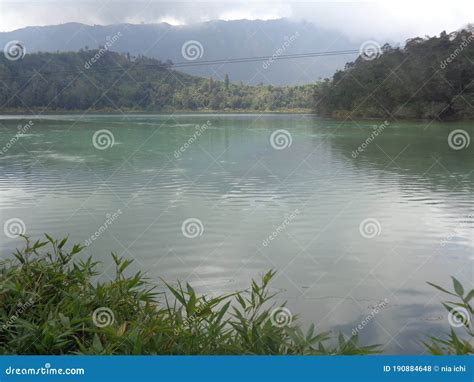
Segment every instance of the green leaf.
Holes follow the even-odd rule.
[[[468,293],[464,300],[465,300],[466,303],[469,303],[470,300],[474,298],[474,289],[473,289],[469,292]]]
[[[165,284],[170,291],[180,303],[184,306],[186,306],[186,301],[184,297],[173,287],[167,283],[165,281]]]
[[[430,282],[428,282],[426,283],[445,293],[453,296],[457,296],[457,295],[451,292],[450,292],[443,288],[437,285]]]
[[[222,307],[218,315],[217,316],[216,321],[217,323],[221,321],[222,318],[227,311],[230,305],[230,301],[229,301]]]
[[[58,244],[58,248],[61,249],[62,249],[62,248],[66,243],[68,239],[67,237],[65,238]]]
[[[59,317],[62,325],[65,327],[70,327],[70,321],[68,317],[61,313],[59,313]]]
[[[194,313],[197,299],[196,296],[193,290],[193,295],[192,293],[189,297],[189,299],[186,305],[186,312],[188,316],[192,315]]]
[[[457,295],[461,297],[462,298],[464,294],[464,290],[462,284],[454,277],[452,277],[454,289]]]
[[[92,346],[95,352],[100,353],[103,351],[103,346],[101,341],[97,333],[95,333],[93,339],[93,341]]]
[[[271,270],[264,275],[262,279],[263,283],[264,286],[268,285],[268,284],[274,276],[276,272],[275,272]]]

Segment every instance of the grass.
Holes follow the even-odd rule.
[[[132,261],[112,255],[115,266],[115,279],[104,282],[96,282],[99,263],[90,258],[80,260],[77,256],[83,248],[77,244],[66,250],[68,239],[56,240],[46,234],[46,240],[33,242],[25,236],[25,248],[15,251],[14,258],[4,261],[0,265],[0,354],[112,354],[135,355],[147,354],[178,355],[218,354],[233,355],[334,355],[373,354],[381,351],[380,345],[358,346],[358,335],[347,337],[329,332],[316,332],[313,324],[304,332],[296,316],[292,316],[287,307],[275,304],[275,293],[271,292],[270,283],[275,274],[272,270],[263,275],[246,290],[216,297],[197,294],[191,285],[179,283],[173,285],[163,282],[162,288],[153,284],[140,272],[129,276],[126,271]],[[434,354],[462,354],[473,353],[468,341],[461,340],[452,332],[447,339],[431,338],[432,343],[424,344]],[[453,293],[436,286],[444,292],[461,299],[459,303],[449,302],[444,304],[450,312],[456,307],[467,309],[472,316],[472,308],[469,304],[474,292],[465,293],[456,279]],[[468,333],[472,336],[472,327],[467,325]]]

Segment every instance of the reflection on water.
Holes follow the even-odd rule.
[[[217,293],[245,287],[249,279],[270,268],[279,270],[274,285],[289,302],[288,307],[322,330],[333,329],[349,334],[382,301],[389,301],[359,333],[363,343],[384,343],[388,353],[420,353],[424,333],[437,333],[448,328],[446,316],[439,303],[439,296],[425,281],[448,284],[450,274],[465,282],[472,282],[474,203],[473,145],[457,152],[447,145],[448,132],[460,128],[466,130],[474,140],[474,129],[467,124],[391,123],[355,159],[352,154],[383,121],[347,122],[320,120],[309,115],[248,115],[110,116],[50,116],[39,120],[0,157],[0,219],[20,218],[25,222],[27,234],[35,237],[47,232],[59,237],[70,233],[71,241],[83,243],[119,209],[120,214],[85,251],[106,262],[104,278],[112,274],[110,250],[136,259],[135,267],[146,270],[151,278],[187,279],[204,292]],[[0,143],[9,142],[16,133],[18,124],[27,123],[14,117],[0,119]],[[101,128],[113,132],[115,145],[105,150],[97,150],[92,143],[93,134]],[[291,133],[291,145],[283,150],[275,150],[270,143],[271,132],[284,128]],[[190,217],[202,222],[203,231],[194,238],[184,237],[181,224]],[[373,238],[361,236],[360,223],[369,218],[380,224]],[[5,257],[21,241],[2,235],[0,244]],[[208,127],[197,137],[195,127],[208,122]],[[186,149],[179,155],[174,155],[186,142]]]

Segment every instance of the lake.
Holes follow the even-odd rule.
[[[204,293],[215,294],[247,287],[249,280],[270,269],[278,270],[273,286],[288,303],[287,307],[307,324],[314,321],[318,330],[340,331],[348,335],[363,322],[359,333],[362,343],[382,343],[389,354],[422,354],[425,335],[449,331],[448,316],[440,304],[442,296],[425,282],[430,281],[451,288],[450,275],[472,286],[474,247],[474,141],[468,147],[465,139],[474,139],[473,123],[442,123],[326,120],[303,114],[277,114],[87,115],[51,115],[38,118],[15,116],[0,116],[0,221],[5,230],[0,231],[2,258],[23,243],[16,235],[19,230],[36,239],[46,232],[58,238],[69,235],[70,241],[88,245],[84,252],[104,262],[102,278],[114,276],[110,252],[135,259],[134,268],[146,271],[151,279],[185,280]],[[452,131],[466,135],[453,139]]]

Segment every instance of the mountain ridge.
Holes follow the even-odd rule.
[[[163,60],[178,62],[187,60],[182,53],[184,44],[190,41],[198,42],[202,47],[202,56],[192,61],[261,56],[271,56],[275,54],[294,54],[330,50],[359,49],[360,43],[350,39],[338,32],[327,30],[305,21],[295,21],[287,19],[265,20],[213,20],[201,23],[175,26],[167,23],[143,24],[134,24],[126,23],[106,25],[89,25],[75,22],[48,26],[28,27],[9,32],[0,32],[0,46],[4,46],[11,41],[21,41],[25,46],[27,53],[40,52],[57,52],[78,51],[84,47],[95,48],[106,43],[107,39],[121,31],[122,37],[116,41],[110,50],[137,56],[142,55]],[[241,81],[247,84],[256,84],[287,85],[313,83],[325,77],[331,76],[338,69],[342,69],[346,62],[356,58],[349,55],[331,57],[307,58],[282,62],[274,62],[268,67],[264,68],[261,62],[217,65],[184,68],[181,70],[189,74],[223,80],[227,73],[233,82]]]

